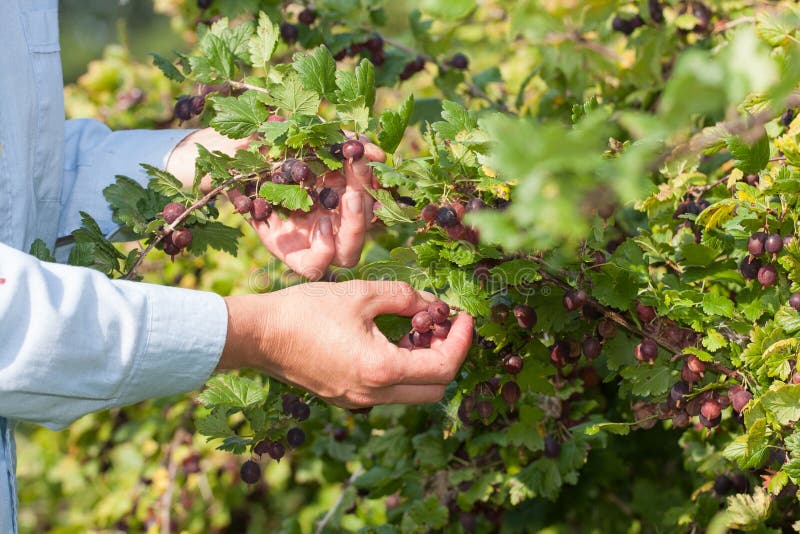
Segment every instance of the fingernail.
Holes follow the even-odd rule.
[[[318,230],[322,236],[326,236],[327,237],[332,235],[332,226],[331,221],[329,217],[323,217],[318,224]]]
[[[347,199],[347,206],[350,213],[357,215],[363,213],[363,200],[360,195],[349,195]]]

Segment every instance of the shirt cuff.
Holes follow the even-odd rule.
[[[147,336],[141,353],[134,361],[127,383],[121,390],[117,404],[125,405],[152,398],[162,397],[198,389],[210,376],[218,364],[225,344],[227,333],[228,311],[223,298],[213,293],[123,281],[117,283],[135,286],[137,290],[144,292],[148,305],[148,316],[142,334]]]

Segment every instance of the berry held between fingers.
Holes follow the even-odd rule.
[[[437,300],[429,304],[428,308],[428,312],[434,323],[440,324],[448,319],[450,314],[450,309],[446,302],[439,300]]]
[[[330,188],[323,188],[319,193],[319,201],[322,206],[328,210],[332,210],[336,209],[339,205],[339,195],[334,189]]]
[[[345,159],[356,161],[360,160],[364,156],[365,150],[364,145],[360,142],[356,140],[350,140],[343,144],[342,149],[342,153]]]
[[[421,311],[414,315],[411,322],[412,327],[416,332],[423,333],[429,332],[432,328],[434,324],[434,321],[431,315],[428,311]]]

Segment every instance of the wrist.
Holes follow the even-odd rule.
[[[224,299],[228,312],[227,332],[225,345],[218,365],[216,370],[229,370],[247,368],[265,369],[268,365],[267,358],[267,351],[271,346],[270,334],[274,329],[269,326],[271,314],[267,311],[269,307],[264,305],[264,300],[268,295],[229,296]]]

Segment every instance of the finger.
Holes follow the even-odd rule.
[[[411,385],[449,384],[453,380],[467,355],[472,342],[473,326],[473,320],[471,316],[462,313],[454,321],[448,337],[434,348],[409,350],[403,349],[396,349],[400,353],[388,360],[393,367],[391,372],[396,384]]]
[[[445,393],[445,386],[441,385],[398,385],[387,387],[374,395],[375,404],[426,404],[439,402],[443,397]]]
[[[362,191],[366,188],[371,188],[374,178],[371,165],[369,165],[371,161],[385,161],[385,153],[373,144],[365,144],[365,156],[356,161],[348,160],[344,161],[344,169],[347,180],[348,189],[352,188],[358,191]]]
[[[389,314],[395,314],[405,316],[410,316],[420,311],[427,309],[429,303],[436,299],[432,294],[414,290],[409,284],[404,282],[386,281],[358,281],[359,289],[365,297],[364,311],[368,317],[373,318],[378,315]]]
[[[336,255],[334,264],[344,267],[353,267],[359,262],[366,235],[366,219],[364,214],[365,208],[363,195],[356,192],[347,192],[342,198],[342,205],[339,229],[335,239]]]
[[[320,218],[312,232],[309,248],[287,254],[284,262],[297,273],[311,280],[317,280],[322,277],[333,259],[335,254],[335,246],[331,218],[326,216]]]

